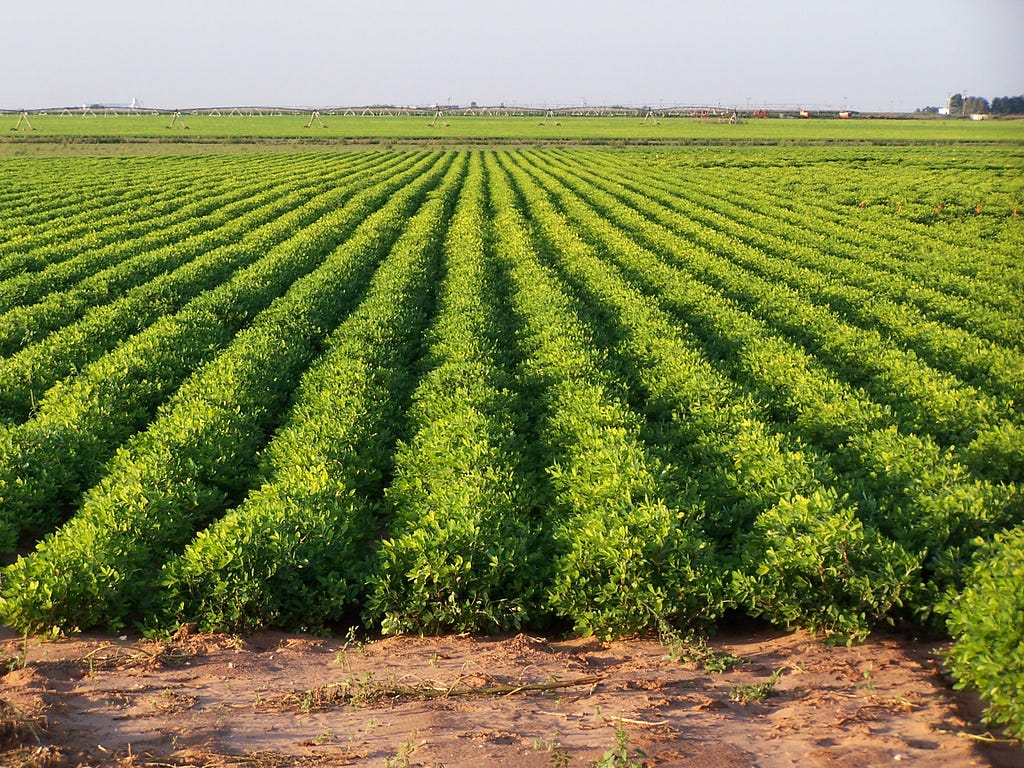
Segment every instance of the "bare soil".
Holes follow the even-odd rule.
[[[653,639],[606,643],[590,639],[550,640],[533,636],[489,637],[390,638],[367,643],[270,633],[241,637],[191,634],[185,629],[170,642],[87,636],[55,641],[0,636],[0,765],[34,766],[223,766],[260,768],[361,765],[466,768],[592,765],[614,749],[627,759],[613,765],[733,768],[920,766],[1021,768],[1024,758],[1020,744],[993,742],[978,720],[978,701],[953,689],[941,670],[936,647],[882,634],[854,647],[830,647],[804,633],[784,634],[761,629],[718,636],[705,650],[689,648],[688,658],[742,657],[731,669],[712,673],[700,661],[672,659],[669,648]]]

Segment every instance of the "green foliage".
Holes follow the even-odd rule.
[[[416,746],[412,739],[407,739],[398,749],[395,755],[389,756],[385,758],[384,763],[385,768],[410,768],[410,757],[415,752]]]
[[[1020,492],[1016,486],[973,479],[968,468],[957,461],[953,449],[943,449],[930,440],[913,434],[905,435],[894,427],[881,430],[871,430],[852,436],[837,454],[837,463],[846,469],[843,477],[860,499],[860,513],[867,523],[884,535],[898,542],[909,552],[917,553],[922,566],[922,578],[925,588],[909,605],[922,621],[932,617],[941,593],[961,588],[964,570],[979,537],[988,537],[1021,519],[1024,514]]]
[[[692,152],[693,145],[719,147],[735,143],[745,148],[780,142],[787,149],[794,145],[813,145],[852,142],[857,145],[894,143],[901,147],[918,143],[937,143],[942,154],[950,143],[1019,142],[1020,128],[1011,121],[990,121],[974,124],[941,120],[880,120],[790,119],[751,120],[737,124],[683,117],[645,121],[643,113],[601,117],[561,115],[558,120],[538,120],[538,114],[484,115],[446,115],[443,125],[431,112],[416,115],[324,115],[325,127],[308,128],[310,114],[187,115],[188,137],[168,136],[169,114],[123,116],[98,114],[88,119],[72,119],[56,114],[32,115],[33,132],[24,134],[28,143],[42,136],[73,137],[103,137],[110,143],[129,137],[148,137],[172,142],[214,139],[239,139],[247,143],[259,138],[288,138],[305,142],[339,142],[352,138],[445,140],[457,145],[463,138],[513,142],[575,139],[584,143],[620,145],[654,140],[677,141]],[[3,131],[19,142],[23,135],[7,131],[17,124],[18,114],[6,113]]]
[[[683,634],[665,622],[660,622],[658,628],[659,638],[668,650],[668,658],[675,662],[699,664],[704,670],[712,674],[726,672],[736,666],[744,663],[748,660],[729,653],[717,653],[710,646],[707,640],[693,631]]]
[[[188,302],[228,280],[233,272],[249,265],[311,223],[347,194],[346,175],[338,170],[307,186],[302,178],[292,181],[271,174],[260,182],[268,188],[257,193],[242,178],[236,183],[246,194],[243,200],[217,211],[216,215],[186,220],[187,231],[162,233],[159,240],[168,244],[151,250],[146,235],[133,242],[133,253],[126,253],[122,243],[113,246],[122,260],[83,279],[69,290],[51,290],[42,301],[17,307],[0,316],[0,350],[7,354],[18,352],[0,364],[0,417],[24,422],[34,405],[54,383],[102,356],[126,337],[181,309]],[[51,270],[45,269],[30,274],[41,277]],[[194,204],[184,209],[195,215]],[[160,218],[150,223],[159,227]]]
[[[346,206],[303,228],[310,211],[296,211],[277,222],[290,237],[215,289],[202,294],[173,315],[164,316],[82,370],[78,375],[49,388],[29,421],[0,431],[0,545],[12,550],[22,531],[31,532],[37,539],[60,523],[67,508],[78,504],[83,492],[99,480],[118,445],[147,426],[159,405],[177,389],[187,377],[221,351],[239,331],[292,284],[314,269],[331,249],[390,194],[423,171],[421,158],[419,164],[354,196]],[[337,204],[353,192],[350,188],[324,202]],[[74,348],[81,340],[73,337],[62,342]]]
[[[1020,488],[1024,482],[1024,424],[1006,422],[988,430],[981,432],[962,452],[964,463],[977,475],[1009,483],[1014,483]]]
[[[510,185],[499,168],[492,166],[491,193],[499,208],[496,218],[499,247],[516,291],[512,303],[523,324],[527,366],[543,388],[546,408],[541,420],[542,442],[549,457],[547,469],[553,500],[548,523],[555,553],[548,599],[552,611],[573,621],[577,630],[606,637],[641,632],[660,618],[687,623],[713,619],[721,610],[721,583],[714,565],[713,550],[697,525],[693,508],[672,509],[659,498],[659,483],[668,474],[640,441],[637,417],[615,396],[617,385],[602,372],[583,323],[574,315],[557,279],[539,263]],[[535,191],[524,188],[533,216],[542,221],[550,216],[538,203]]]
[[[242,492],[254,472],[256,454],[279,418],[299,375],[319,351],[323,336],[345,310],[415,207],[451,160],[420,176],[367,219],[343,247],[334,252],[321,269],[294,283],[288,292],[234,339],[229,348],[180,388],[155,423],[118,453],[101,482],[88,493],[81,510],[68,524],[11,567],[0,594],[0,611],[12,626],[37,630],[55,626],[67,631],[101,625],[115,628],[152,610],[160,565]]]
[[[644,768],[644,761],[649,756],[640,749],[630,750],[628,733],[621,726],[617,726],[615,734],[616,745],[604,753],[601,758],[591,763],[591,768]]]
[[[352,608],[363,587],[370,543],[382,520],[381,479],[389,470],[391,447],[401,430],[394,403],[400,402],[418,332],[424,325],[440,228],[461,177],[462,162],[456,162],[442,180],[438,196],[421,207],[377,271],[361,304],[329,338],[325,354],[304,374],[288,422],[266,450],[263,463],[266,482],[240,505],[203,533],[164,568],[165,610],[169,622],[197,619],[204,628],[220,630],[252,629],[266,624],[319,630]],[[371,232],[395,220],[371,221]],[[423,178],[435,183],[444,167]],[[414,187],[406,204],[423,194]]]
[[[773,672],[766,680],[755,684],[737,684],[730,687],[729,693],[730,700],[745,704],[753,702],[761,703],[772,694],[778,681],[785,671],[785,667],[781,667]]]
[[[875,625],[892,617],[894,609],[914,594],[918,561],[895,542],[888,540],[853,517],[853,511],[834,496],[817,495],[787,499],[758,517],[753,529],[743,540],[740,567],[733,574],[732,586],[736,602],[753,614],[785,626],[808,627],[831,638],[847,641],[864,638]]]
[[[499,631],[519,628],[538,615],[538,578],[544,571],[531,521],[522,517],[519,484],[510,467],[507,425],[488,420],[481,401],[456,387],[445,390],[458,400],[450,412],[419,432],[411,444],[401,447],[397,457],[399,473],[386,494],[398,517],[391,537],[384,541],[378,554],[380,574],[374,578],[374,590],[367,605],[370,615],[382,615],[383,632]],[[443,386],[443,376],[431,383]]]
[[[530,515],[530,495],[519,469],[523,464],[523,443],[513,406],[512,380],[504,362],[491,350],[497,338],[498,297],[485,267],[487,231],[481,158],[475,154],[445,244],[447,278],[438,317],[431,331],[431,357],[437,364],[418,385],[409,413],[415,433],[411,441],[400,445],[395,458],[395,475],[385,495],[393,514],[390,536],[381,543],[365,613],[381,625],[383,632],[508,631],[537,620],[545,562]]]
[[[986,613],[1012,612],[1012,579],[1002,533],[1023,522],[1024,338],[1019,184],[1006,184],[1019,165],[1010,125],[836,123],[827,130],[856,135],[1002,137],[1006,144],[931,146],[728,147],[615,151],[591,149],[439,153],[299,153],[191,158],[6,160],[0,168],[0,546],[3,553],[36,547],[0,574],[0,613],[14,626],[44,631],[197,621],[206,629],[326,628],[361,611],[370,632],[505,631],[563,621],[604,637],[659,630],[675,656],[716,668],[729,666],[689,633],[733,608],[849,641],[888,621],[949,619],[957,634],[961,684],[990,688],[996,718],[1014,710],[983,651]],[[818,136],[823,125],[761,123],[724,127],[687,123],[686,137]],[[428,121],[339,119],[374,132],[424,135]],[[541,135],[535,120],[466,122],[484,135]],[[558,132],[636,132],[622,121],[566,122]],[[665,121],[644,135],[678,138],[682,123]],[[225,130],[268,124],[223,119]]]
[[[993,541],[976,552],[962,593],[951,601],[947,628],[956,641],[946,660],[959,689],[976,688],[987,705],[984,716],[988,722],[1005,727],[1012,736],[1024,740],[1024,592],[1024,527],[1020,526],[994,536]]]

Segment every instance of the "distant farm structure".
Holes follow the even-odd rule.
[[[751,119],[782,118],[842,118],[874,116],[894,117],[903,115],[883,114],[871,115],[831,106],[811,107],[784,105],[739,106],[735,105],[679,104],[667,106],[635,105],[506,105],[479,105],[473,102],[468,106],[447,104],[410,105],[376,104],[302,107],[293,107],[266,105],[226,105],[180,108],[142,108],[134,101],[130,104],[83,104],[75,106],[59,106],[37,109],[0,109],[0,114],[23,115],[26,120],[33,115],[59,115],[65,117],[163,115],[170,119],[175,117],[204,116],[231,118],[262,116],[300,115],[311,119],[310,127],[331,116],[395,117],[402,116],[419,116],[433,119],[453,117],[526,117],[551,120],[572,117],[611,117],[638,118],[647,122],[676,118],[730,122]]]

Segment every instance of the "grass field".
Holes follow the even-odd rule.
[[[13,130],[19,121],[15,113],[0,118],[0,126],[9,122],[9,129],[0,138],[24,142],[60,138],[120,140],[144,138],[189,141],[219,138],[246,139],[300,139],[312,141],[369,139],[384,140],[477,140],[631,142],[661,141],[687,143],[826,142],[984,142],[1024,142],[1024,121],[902,120],[872,119],[833,120],[757,119],[733,124],[719,119],[662,118],[656,122],[636,117],[562,117],[558,118],[453,116],[435,118],[422,116],[348,116],[323,114],[324,128],[304,115],[238,115],[234,116],[184,115],[184,126],[166,115],[33,115],[30,120],[35,130]]]

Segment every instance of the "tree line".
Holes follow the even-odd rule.
[[[1010,115],[1024,114],[1024,96],[994,97],[991,102],[980,96],[967,96],[956,92],[948,99],[948,114],[952,116],[963,116],[975,114]],[[916,110],[920,113],[938,114],[941,110],[933,105]]]

